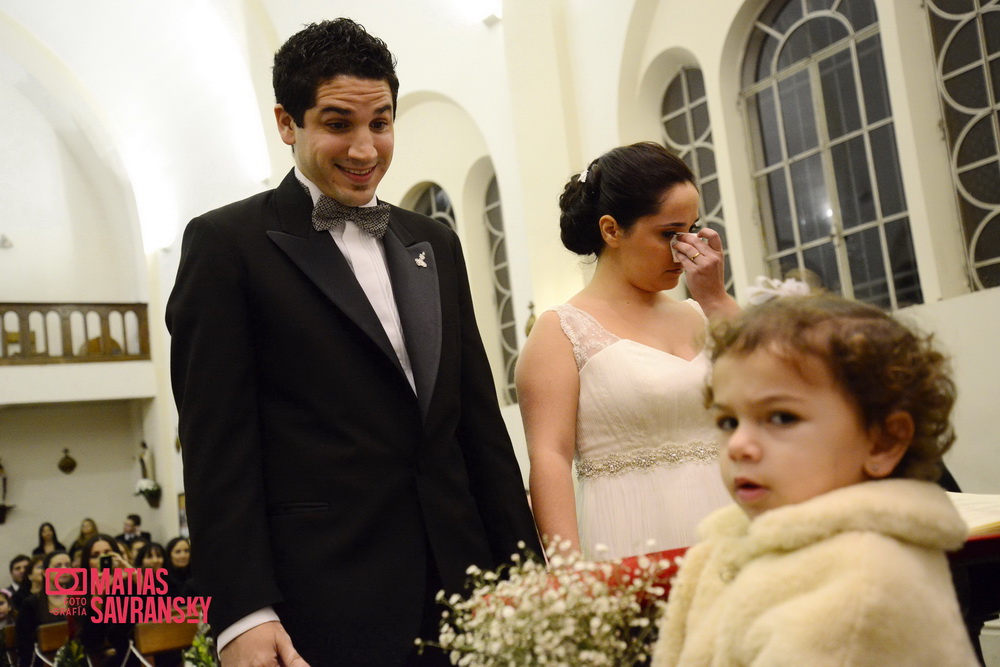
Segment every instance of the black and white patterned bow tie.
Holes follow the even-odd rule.
[[[352,221],[362,230],[372,237],[382,239],[387,229],[391,205],[383,203],[367,207],[354,207],[346,206],[335,200],[325,195],[321,195],[314,207],[312,215],[312,225],[318,231],[325,231],[342,224],[348,220]]]

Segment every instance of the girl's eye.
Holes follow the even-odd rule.
[[[719,429],[727,432],[735,430],[738,424],[738,422],[736,418],[728,416],[721,416],[716,419],[716,424]]]
[[[769,422],[775,425],[779,425],[781,426],[793,424],[799,420],[797,416],[787,412],[780,412],[780,411],[773,414],[769,417]]]

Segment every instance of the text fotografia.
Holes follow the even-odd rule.
[[[46,594],[67,596],[66,608],[59,610],[51,610],[53,614],[72,616],[88,615],[94,623],[207,623],[207,614],[212,597],[194,596],[165,596],[168,590],[166,569],[109,568],[101,570],[94,568],[48,568],[45,572]]]

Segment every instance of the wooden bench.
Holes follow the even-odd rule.
[[[54,664],[53,659],[56,652],[69,641],[68,621],[63,621],[39,625],[37,630],[35,646],[35,657],[50,666]]]
[[[8,662],[12,665],[17,665],[17,653],[16,630],[14,625],[4,627],[4,650],[7,656]]]
[[[144,663],[155,666],[155,654],[167,651],[185,649],[191,646],[198,628],[198,624],[181,622],[182,623],[137,623],[134,628],[134,636],[130,648],[132,652],[137,654]]]

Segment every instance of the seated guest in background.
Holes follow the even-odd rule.
[[[13,606],[11,598],[6,591],[0,590],[0,629],[14,624],[16,616],[16,611]]]
[[[133,559],[133,564],[136,568],[157,570],[165,567],[165,551],[163,546],[155,542],[151,542],[144,545],[135,552]]]
[[[44,580],[44,564],[45,556],[39,555],[32,556],[27,567],[24,582],[12,598],[15,609],[19,610],[27,598],[42,591]]]
[[[88,614],[73,617],[78,625],[77,637],[81,642],[88,657],[95,667],[122,665],[129,651],[128,647],[133,625],[128,623],[120,623],[96,622],[94,605],[103,612],[105,603],[92,600],[93,588],[84,596],[83,605],[88,610]],[[115,568],[132,568],[131,563],[122,553],[116,541],[109,535],[99,533],[88,541],[82,549],[82,566],[91,570],[96,569],[101,571],[108,567]],[[134,656],[130,656],[128,664],[139,665],[138,661],[133,662]],[[102,557],[110,557],[110,563],[106,562],[102,563]]]
[[[132,560],[133,553],[129,543],[122,540],[115,540],[117,547],[118,545],[119,550],[123,557],[130,561]]]
[[[58,540],[54,526],[50,522],[45,522],[40,525],[38,533],[39,540],[38,545],[32,552],[33,555],[45,555],[55,551],[66,551],[66,548]]]
[[[166,567],[164,547],[158,543],[151,542],[144,545],[135,551],[132,563],[137,570],[137,576],[141,576],[144,569],[158,570]],[[158,653],[156,657],[156,667],[174,667],[181,664],[183,660],[181,650]],[[161,595],[170,595],[171,581],[168,575],[167,580],[168,590]],[[161,593],[149,594],[150,597],[157,597]]]
[[[30,561],[29,555],[19,554],[9,562],[9,569],[11,577],[11,582],[7,587],[1,590],[10,596],[14,595],[25,581]]]
[[[80,531],[79,535],[70,546],[69,553],[72,559],[83,547],[89,539],[98,534],[98,529],[95,522],[89,518],[84,518],[81,523]]]
[[[32,571],[32,575],[40,573],[37,593],[30,594],[23,602],[18,612],[15,627],[18,655],[18,664],[22,667],[28,667],[34,663],[34,647],[36,631],[39,625],[64,621],[66,617],[63,613],[67,606],[67,595],[47,595],[44,584],[44,570],[51,568],[68,568],[71,561],[67,553],[61,550],[49,553]],[[71,583],[64,578],[60,582],[65,586]]]
[[[127,545],[127,554],[130,561],[135,561],[136,554],[143,548],[152,541],[144,538],[137,538]],[[119,542],[120,546],[123,543]]]
[[[168,571],[168,585],[170,589],[169,594],[173,596],[189,594],[191,574],[190,561],[190,543],[188,539],[181,537],[175,537],[166,544],[166,567]]]
[[[129,514],[126,518],[123,525],[123,533],[116,536],[114,539],[123,542],[127,545],[131,545],[132,542],[137,539],[142,539],[147,542],[151,541],[151,534],[146,531],[142,531],[141,526],[142,521],[140,515],[136,514]]]

